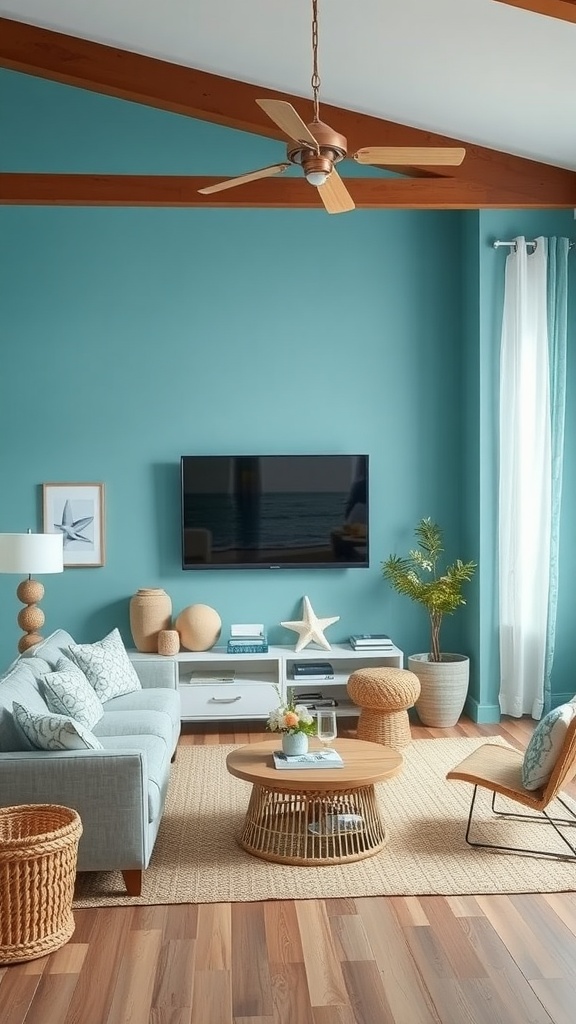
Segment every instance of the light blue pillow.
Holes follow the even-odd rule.
[[[19,703],[13,701],[13,715],[16,722],[27,738],[36,748],[49,751],[62,750],[103,749],[102,744],[92,733],[79,723],[67,716],[56,714],[45,715],[31,712]]]
[[[141,688],[140,680],[128,656],[118,629],[114,630],[100,641],[93,644],[70,644],[70,655],[78,667],[82,670],[101,701],[105,702],[116,696],[132,692]]]
[[[69,659],[62,657],[56,665],[55,671],[45,674],[42,680],[45,700],[49,710],[57,714],[68,716],[90,730],[99,722],[104,713],[102,704],[95,691],[82,671]]]
[[[534,731],[525,752],[522,767],[522,784],[526,790],[536,790],[546,785],[552,774],[561,748],[563,744],[568,726],[576,713],[576,706],[568,702],[552,710],[539,722]]]

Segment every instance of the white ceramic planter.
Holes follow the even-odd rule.
[[[307,734],[300,732],[294,733],[282,733],[282,750],[287,755],[300,755],[308,753],[309,745],[309,739]]]
[[[428,661],[429,653],[410,655],[408,661],[408,669],[418,676],[421,686],[421,693],[415,704],[418,715],[422,724],[433,727],[446,728],[456,724],[463,710],[468,691],[469,675],[469,658],[463,655],[448,653],[442,655],[442,662]]]

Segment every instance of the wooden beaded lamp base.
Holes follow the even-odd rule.
[[[45,621],[44,613],[38,606],[44,595],[45,590],[43,584],[31,578],[25,578],[17,588],[17,597],[25,606],[19,613],[17,619],[19,625],[25,632],[18,642],[18,649],[20,653],[39,643],[43,638],[38,631],[43,625]]]

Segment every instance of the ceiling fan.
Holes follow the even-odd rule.
[[[328,213],[343,213],[356,208],[352,198],[335,168],[336,164],[348,156],[346,138],[319,119],[319,98],[320,78],[318,72],[318,0],[312,0],[312,33],[313,71],[311,81],[313,93],[313,120],[307,126],[292,105],[286,101],[262,98],[255,101],[289,138],[286,161],[237,176],[198,190],[203,194],[210,194],[284,172],[292,165],[301,166],[307,181],[317,189]],[[464,158],[466,149],[459,147],[364,147],[351,155],[359,163],[390,167],[445,166],[459,166]]]

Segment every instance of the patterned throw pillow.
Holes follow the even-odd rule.
[[[559,706],[549,712],[536,726],[524,755],[522,767],[522,783],[525,789],[530,790],[539,789],[547,783],[551,776],[559,753],[565,738],[568,726],[576,713],[576,706],[570,703]]]
[[[70,645],[70,654],[76,664],[84,673],[101,701],[105,702],[112,698],[141,688],[140,680],[128,656],[118,629],[114,630],[98,643],[81,645],[77,644]]]
[[[90,731],[103,716],[104,711],[100,700],[84,674],[70,659],[62,658],[57,662],[55,671],[46,674],[42,679],[46,703],[50,711],[70,717]]]
[[[34,747],[44,750],[64,750],[103,749],[101,743],[92,733],[79,723],[67,716],[56,714],[43,715],[35,712],[31,712],[19,703],[13,701],[13,717],[29,741]]]

